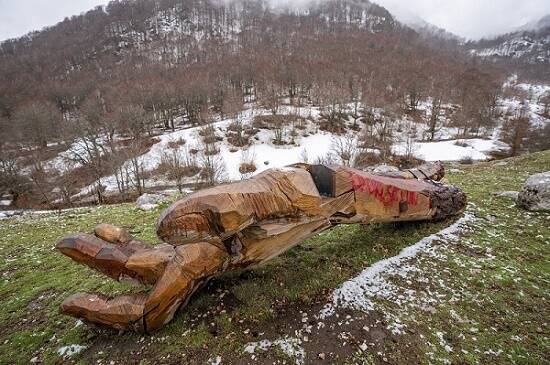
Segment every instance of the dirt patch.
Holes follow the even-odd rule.
[[[486,257],[487,255],[486,251],[481,248],[478,248],[466,245],[461,242],[459,242],[452,247],[461,254],[475,258],[479,258]]]
[[[42,292],[34,299],[28,302],[25,315],[14,321],[9,325],[11,326],[0,327],[0,337],[6,337],[13,333],[27,330],[31,330],[47,322],[46,308],[51,301],[58,293],[56,290],[49,289]]]
[[[421,343],[414,327],[408,328],[408,334],[394,335],[387,327],[383,313],[375,311],[367,313],[345,310],[337,310],[332,316],[322,319],[318,315],[326,302],[326,297],[317,304],[310,306],[291,304],[277,306],[272,321],[258,321],[240,320],[234,316],[233,309],[238,308],[240,301],[230,292],[218,290],[225,284],[215,282],[206,289],[215,298],[212,309],[193,319],[184,322],[183,326],[191,330],[201,326],[207,329],[212,338],[198,347],[181,346],[174,348],[174,344],[167,338],[175,335],[161,331],[151,335],[128,334],[120,335],[111,330],[100,329],[90,330],[92,336],[80,358],[90,363],[95,363],[100,359],[126,364],[138,364],[145,358],[156,364],[204,364],[220,355],[223,364],[292,364],[296,363],[309,364],[331,364],[342,363],[356,357],[367,359],[373,363],[419,364]],[[274,342],[281,339],[298,339],[305,354],[303,359],[288,356],[280,347],[273,346],[265,350],[258,348],[253,353],[245,352],[246,345],[263,341]],[[234,318],[234,324],[229,332],[215,323],[222,310]],[[211,348],[216,342],[227,341],[231,344],[232,338],[238,339],[239,345],[220,352],[219,348]]]
[[[278,313],[277,318],[268,326],[252,327],[251,334],[259,333],[259,336],[251,336],[250,343],[260,343],[263,339],[272,342],[282,339],[289,341],[296,338],[299,342],[299,347],[304,350],[305,357],[289,357],[282,348],[275,345],[265,350],[259,347],[251,354],[245,351],[239,356],[233,353],[227,358],[223,356],[223,363],[237,364],[248,363],[261,364],[288,363],[319,364],[334,364],[343,363],[356,357],[360,359],[368,359],[376,363],[411,364],[418,364],[420,360],[418,338],[411,335],[403,335],[397,336],[388,330],[382,313],[375,311],[365,313],[346,310],[339,310],[332,316],[323,319],[316,317],[322,308],[321,304],[312,307],[306,312],[296,307],[287,308]],[[404,350],[387,352],[395,348],[397,343]]]

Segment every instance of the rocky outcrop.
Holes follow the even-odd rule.
[[[158,194],[144,193],[136,200],[136,204],[139,209],[147,211],[157,208],[160,203],[166,200],[166,197],[162,195]]]
[[[517,202],[519,206],[531,211],[550,211],[550,171],[536,174],[529,177],[523,186],[521,191],[519,193]]]

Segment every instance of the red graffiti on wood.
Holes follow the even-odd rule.
[[[385,206],[396,202],[402,202],[406,201],[409,205],[416,205],[418,202],[418,193],[413,191],[406,191],[391,185],[386,185],[378,181],[349,172],[352,179],[352,184],[354,191],[362,192],[366,192],[374,196],[377,200],[381,201]]]

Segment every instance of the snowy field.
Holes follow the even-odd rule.
[[[260,129],[250,140],[250,146],[238,148],[230,144],[226,139],[228,128],[235,119],[216,120],[213,124],[216,136],[221,140],[215,144],[224,170],[224,180],[231,181],[242,179],[239,167],[243,161],[255,163],[257,174],[269,168],[280,167],[299,162],[314,163],[327,157],[332,151],[336,139],[342,138],[353,139],[357,146],[362,132],[350,131],[344,136],[338,136],[319,130],[320,108],[311,106],[299,107],[284,105],[279,107],[277,114],[299,116],[305,120],[304,128],[293,130],[298,133],[290,137],[290,126],[285,132],[286,145],[274,145],[275,131],[268,129]],[[448,115],[440,115],[434,142],[425,142],[428,127],[426,123],[415,123],[406,116],[394,121],[395,133],[395,142],[392,148],[393,153],[400,155],[411,153],[417,158],[428,161],[483,161],[489,159],[493,153],[507,152],[508,146],[498,140],[503,119],[498,119],[496,128],[486,134],[488,138],[458,139],[459,130],[453,127]],[[158,142],[153,145],[150,150],[138,158],[145,172],[151,172],[158,168],[167,152],[170,148],[177,148],[181,154],[188,153],[192,150],[201,150],[200,126],[162,133],[157,136]],[[505,85],[525,92],[530,102],[528,110],[531,125],[536,128],[541,128],[550,120],[542,116],[542,106],[539,102],[541,97],[550,91],[550,85],[534,85],[522,83],[511,77]],[[44,163],[46,170],[68,171],[80,165],[70,158],[82,148],[76,141],[70,148]],[[251,103],[236,118],[245,125],[252,125],[254,117],[271,115],[271,111]],[[520,108],[520,99],[500,99],[498,108],[504,113],[512,113]],[[156,174],[145,182],[147,188],[173,186],[174,182]],[[115,175],[102,177],[101,182],[107,193],[117,193],[117,184]],[[429,98],[419,104],[419,111],[426,118],[430,117]],[[78,198],[90,194],[94,187],[90,185],[83,188],[73,198]],[[407,131],[414,124],[415,131],[414,144],[407,143]],[[455,107],[447,103],[442,109],[450,110]],[[188,183],[196,183],[196,177],[188,178]],[[384,110],[376,109],[374,114],[379,116]],[[346,106],[350,111],[354,107],[350,104]],[[130,168],[130,161],[125,164]],[[377,150],[369,150],[377,154]],[[353,122],[350,118],[348,125]],[[181,142],[178,147],[173,146]]]
[[[341,138],[355,138],[357,143],[357,132],[352,131],[346,136],[336,136],[330,133],[319,130],[315,120],[319,118],[320,108],[312,107],[297,108],[285,106],[280,108],[279,114],[289,114],[302,116],[309,121],[299,135],[293,138],[294,144],[278,145],[273,145],[274,131],[267,129],[261,129],[251,140],[251,145],[246,148],[236,148],[225,140],[215,143],[225,168],[225,179],[230,181],[239,180],[243,178],[239,171],[240,164],[244,161],[253,161],[257,169],[255,174],[270,168],[280,167],[299,162],[308,162],[313,163],[329,154],[336,139]],[[459,161],[464,159],[481,160],[487,160],[492,152],[508,148],[505,144],[493,139],[477,139],[451,140],[436,142],[425,142],[415,143],[413,148],[415,156],[426,161]],[[163,134],[157,137],[159,141],[146,153],[139,157],[139,161],[143,166],[145,171],[153,171],[158,168],[171,142],[186,141],[178,149],[183,153],[192,149],[200,149],[200,127],[193,127]],[[244,125],[250,125],[255,116],[270,115],[271,111],[261,108],[248,108],[237,117]],[[226,119],[213,123],[217,136],[224,137],[228,127],[235,119]],[[108,192],[115,192],[117,188],[115,175],[104,177],[101,182]],[[170,185],[161,176],[146,181],[148,187]],[[455,132],[454,128],[441,128],[438,132],[439,138],[452,136]],[[394,153],[405,154],[406,147],[404,142],[396,142],[393,148]],[[93,186],[87,186],[80,191],[80,196],[88,194],[92,191]],[[418,130],[419,139],[423,130]],[[397,139],[403,139],[403,136],[398,134]]]

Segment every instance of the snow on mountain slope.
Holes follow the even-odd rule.
[[[504,58],[520,59],[525,62],[533,64],[543,64],[550,63],[550,16],[545,16],[536,23],[524,26],[518,31],[496,37],[492,39],[483,39],[477,42],[470,42],[466,45],[471,54],[482,57],[495,59]]]
[[[230,44],[247,32],[259,32],[257,22],[260,16],[266,21],[264,27],[276,30],[276,18],[282,14],[292,15],[296,24],[300,23],[299,17],[322,19],[326,24],[337,23],[354,25],[361,29],[374,33],[392,30],[396,28],[397,23],[387,10],[367,0],[348,1],[344,0],[306,1],[302,2],[282,4],[272,1],[254,3],[240,0],[218,2],[203,2],[198,6],[189,8],[182,3],[178,3],[155,10],[151,15],[142,20],[138,27],[131,21],[116,21],[109,24],[106,31],[116,43],[109,42],[105,49],[114,50],[121,54],[128,50],[135,50],[154,61],[168,60],[179,62],[195,49],[206,49],[208,41],[214,41],[223,44]]]
[[[538,39],[528,34],[522,34],[510,38],[492,47],[470,50],[471,53],[481,57],[508,57],[517,58],[528,57],[529,60],[534,63],[544,63],[550,61],[550,35]]]

